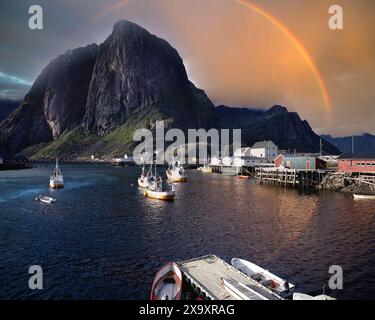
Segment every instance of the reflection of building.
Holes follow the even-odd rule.
[[[338,162],[339,172],[348,173],[348,174],[357,173],[362,173],[375,174],[375,154],[345,154],[338,157]]]
[[[277,157],[278,153],[278,147],[271,141],[264,141],[262,142],[258,142],[253,145],[251,149],[251,156],[261,158],[265,158],[270,162],[271,162]]]
[[[4,160],[0,154],[0,164],[3,164]]]
[[[284,155],[280,154],[280,155],[276,157],[274,161],[275,167],[282,167],[291,169],[310,170],[326,169],[326,161],[322,160],[315,156],[308,156],[288,155]]]

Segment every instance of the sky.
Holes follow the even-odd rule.
[[[375,8],[375,1],[365,0],[163,0],[0,0],[0,99],[21,99],[49,61],[67,50],[92,43],[102,43],[111,32],[114,23],[121,19],[128,19],[144,27],[154,34],[167,40],[182,56],[190,80],[203,89],[216,105],[224,104],[230,106],[267,109],[276,104],[284,105],[291,111],[298,112],[302,118],[307,120],[316,132],[336,136],[359,134],[366,132],[375,134],[375,107],[375,20],[372,16]],[[333,4],[341,5],[344,15],[344,30],[332,30],[328,28],[329,8]],[[32,30],[28,29],[29,7],[38,3],[43,9],[44,30]]]

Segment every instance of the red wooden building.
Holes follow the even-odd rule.
[[[339,172],[351,174],[375,174],[375,154],[342,154],[338,159],[338,164]]]

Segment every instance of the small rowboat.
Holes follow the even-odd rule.
[[[150,300],[180,300],[181,298],[183,278],[182,273],[177,264],[171,262],[166,265],[159,270],[154,279],[152,287],[151,296]]]
[[[233,266],[237,269],[256,281],[261,285],[271,290],[275,293],[284,298],[292,294],[294,290],[295,286],[294,285],[264,269],[255,264],[245,260],[234,258],[231,262],[232,266]]]
[[[355,194],[353,195],[354,199],[361,200],[375,200],[375,195],[363,195]]]
[[[48,204],[52,204],[56,202],[56,200],[55,199],[51,197],[43,196],[39,195],[35,200],[35,201],[40,202],[42,202]]]
[[[241,179],[250,179],[250,176],[242,175],[238,175],[238,178]]]

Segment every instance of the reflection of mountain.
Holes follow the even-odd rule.
[[[21,102],[20,101],[8,100],[1,100],[0,98],[0,121],[4,120],[5,118],[19,106]]]
[[[267,112],[220,107],[216,109],[203,91],[195,87],[188,79],[183,62],[177,51],[164,40],[158,38],[139,26],[127,21],[121,21],[115,25],[112,33],[104,43],[99,46],[95,44],[69,51],[53,60],[43,71],[36,81],[18,109],[0,124],[0,152],[6,154],[15,154],[20,152],[39,158],[53,157],[57,154],[67,158],[87,157],[94,153],[100,153],[106,155],[118,155],[131,150],[134,146],[132,139],[134,131],[139,128],[154,128],[155,120],[165,120],[168,127],[175,127],[183,129],[194,128],[241,128],[244,132],[244,142],[251,145],[255,140],[271,139],[278,143],[281,148],[315,152],[319,150],[319,138],[311,129],[306,121],[302,121],[296,113],[288,113],[285,108],[275,107]],[[325,148],[329,152],[336,152],[335,148],[327,143]]]
[[[375,136],[367,133],[360,136],[355,136],[354,139],[355,153],[375,153]],[[344,153],[352,153],[352,137],[344,137],[334,138],[330,136],[324,136],[325,139],[336,146],[338,148]]]

